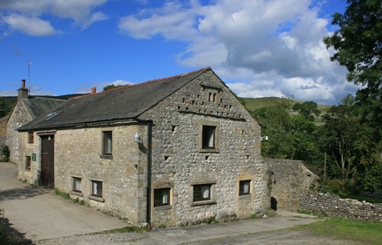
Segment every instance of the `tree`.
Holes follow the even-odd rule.
[[[111,84],[106,86],[103,88],[103,91],[105,91],[120,87],[130,86],[128,85],[122,85],[118,84],[118,85]]]
[[[316,117],[320,115],[321,111],[319,110],[318,109],[317,103],[316,103],[312,101],[307,101],[309,102],[303,102],[302,104],[298,103],[297,103],[291,108],[295,111],[296,111],[306,119],[309,119],[310,121],[314,121],[314,114]]]
[[[357,92],[356,101],[364,105],[364,119],[371,120],[374,124],[375,129],[379,129],[379,123],[382,118],[382,28],[382,4],[380,0],[347,0],[348,6],[344,14],[334,13],[332,24],[341,27],[332,35],[324,38],[324,42],[328,48],[334,48],[335,52],[331,59],[333,61],[338,61],[340,65],[345,66],[348,71],[347,77],[348,81],[360,85],[365,86]],[[382,135],[382,131],[378,132]]]

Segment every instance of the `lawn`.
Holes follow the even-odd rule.
[[[347,240],[354,242],[357,244],[382,244],[382,222],[371,223],[373,222],[366,222],[336,218],[330,218],[323,221],[312,223],[308,225],[304,225],[293,228],[295,230],[307,231],[311,234],[316,236],[329,237],[333,237],[334,239]]]

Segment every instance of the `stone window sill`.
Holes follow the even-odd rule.
[[[239,195],[239,199],[251,199],[252,195],[253,194],[249,193],[247,194],[243,194]]]
[[[68,194],[80,197],[83,197],[83,193],[78,191],[72,191]]]
[[[89,196],[89,199],[95,201],[104,203],[102,202],[105,202],[104,198],[95,196]]]
[[[196,201],[191,204],[191,206],[197,206],[208,205],[212,205],[217,204],[217,202],[213,200],[208,200],[204,201]]]
[[[161,206],[155,206],[154,209],[157,210],[168,210],[172,209],[172,206],[170,205],[165,205]]]

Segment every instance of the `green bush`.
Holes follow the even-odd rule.
[[[6,146],[3,146],[2,153],[3,157],[3,161],[7,162],[8,160],[9,162],[10,151],[8,147],[9,146],[4,145]]]
[[[328,180],[324,186],[324,189],[329,192],[332,193],[336,193],[336,194],[340,192],[344,192],[345,190],[345,182],[343,180],[337,179],[330,179],[332,180]]]

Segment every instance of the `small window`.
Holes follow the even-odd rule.
[[[216,100],[216,93],[209,92],[209,97],[208,97],[210,102],[215,102]]]
[[[193,188],[193,201],[198,201],[211,200],[211,184],[204,184],[202,185],[194,185]]]
[[[73,177],[73,191],[78,192],[82,192],[82,188],[81,184],[82,180],[81,178]]]
[[[30,171],[31,169],[31,156],[26,156],[25,166],[25,170],[26,170]]]
[[[112,155],[112,131],[105,131],[107,132],[103,132],[103,154],[106,155]]]
[[[161,189],[155,189],[154,192],[154,206],[161,206],[170,205],[170,188],[163,188]]]
[[[250,194],[250,185],[251,181],[249,180],[244,180],[239,182],[239,195],[245,195]]]
[[[92,181],[92,196],[101,197],[103,196],[103,183],[99,181]]]
[[[34,144],[34,133],[32,132],[28,132],[28,143],[32,144],[33,142]]]
[[[215,133],[216,127],[214,126],[203,126],[202,133],[202,148],[204,149],[215,148]]]

